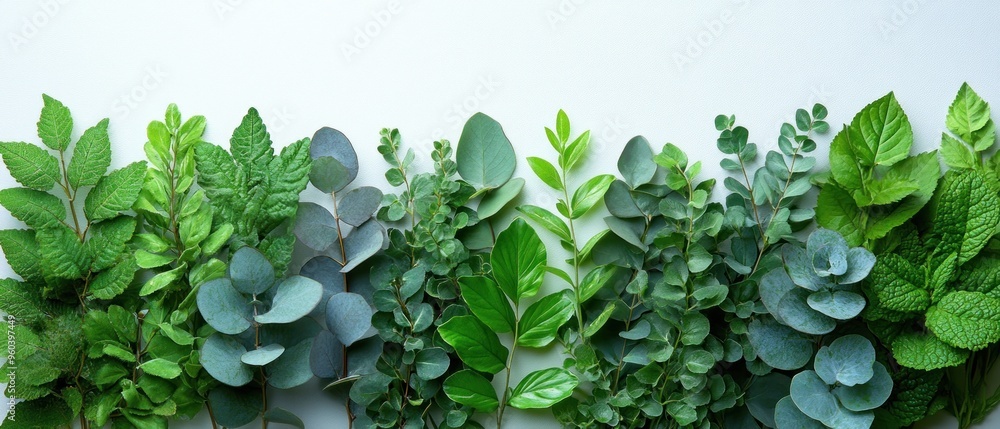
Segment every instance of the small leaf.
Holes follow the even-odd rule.
[[[291,276],[278,284],[276,292],[272,300],[270,308],[267,312],[254,317],[255,321],[262,324],[290,323],[307,315],[318,305],[323,294],[323,286],[314,280],[300,276]]]
[[[550,187],[560,191],[564,189],[564,185],[558,171],[556,169],[551,163],[544,159],[536,157],[527,157],[526,159],[530,167],[537,177]]]
[[[509,400],[511,406],[521,409],[537,409],[548,408],[570,396],[579,383],[579,379],[567,370],[560,368],[549,368],[530,373],[521,381],[513,391]]]
[[[216,333],[208,337],[201,349],[200,361],[205,370],[215,379],[227,385],[237,387],[248,383],[254,378],[250,367],[241,362],[241,356],[246,353],[246,349],[237,339]]]
[[[365,337],[371,327],[371,321],[373,313],[371,307],[362,296],[354,293],[337,293],[332,296],[327,303],[326,312],[326,319],[328,327],[334,334],[339,342],[348,346]]]
[[[464,127],[456,149],[457,171],[464,180],[479,189],[487,188],[492,189],[499,187],[508,181],[513,174],[516,163],[515,153],[511,144],[505,135],[499,123],[490,117],[482,113],[475,113],[466,123]]]
[[[500,342],[496,334],[472,315],[453,317],[439,327],[438,332],[445,341],[455,349],[461,359],[470,367],[479,371],[495,374],[505,368],[506,362],[509,352]]]
[[[240,292],[246,294],[261,294],[270,288],[275,282],[275,273],[271,264],[261,252],[251,247],[241,247],[232,256],[229,267],[229,275],[232,280],[232,285]]]
[[[600,175],[590,179],[578,188],[574,193],[572,200],[572,208],[571,217],[575,219],[582,216],[592,209],[595,204],[602,199],[609,186],[614,180],[614,176],[610,175]]]
[[[174,379],[181,375],[181,368],[177,363],[161,358],[155,358],[142,363],[139,367],[144,373],[166,379]]]
[[[263,416],[264,420],[270,423],[278,423],[296,427],[300,429],[305,429],[305,423],[296,415],[289,411],[279,407],[274,407],[266,411]]]
[[[416,368],[417,374],[422,380],[433,380],[443,375],[448,369],[450,365],[450,359],[447,353],[442,348],[434,347],[430,347],[419,351],[416,355],[414,364]]]
[[[949,130],[958,135],[967,142],[975,142],[974,133],[985,127],[990,119],[990,109],[988,105],[967,83],[963,83],[959,90],[955,99],[949,108],[946,120],[946,124]]]
[[[872,365],[875,361],[875,349],[867,339],[859,335],[854,334],[841,337],[833,341],[830,345],[823,347],[817,352],[814,363],[815,371],[826,384],[833,385],[838,383],[848,386],[852,386],[866,383],[873,375]]]
[[[478,372],[471,370],[461,370],[450,376],[446,379],[443,385],[443,389],[449,398],[457,403],[471,407],[480,412],[490,413],[496,410],[499,404],[496,393],[491,383]]]
[[[531,205],[523,205],[516,208],[517,210],[555,235],[562,240],[568,241],[572,240],[569,228],[564,221],[553,214],[546,209]]]
[[[240,358],[242,363],[253,366],[263,366],[269,364],[282,355],[285,350],[285,348],[279,344],[269,344],[243,354]]]

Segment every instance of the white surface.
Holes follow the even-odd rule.
[[[340,129],[356,144],[363,167],[357,183],[384,186],[384,164],[375,149],[380,127],[399,127],[407,144],[420,147],[441,136],[457,141],[464,119],[481,109],[502,123],[520,159],[516,174],[527,178],[526,202],[549,206],[555,202],[522,161],[526,155],[552,156],[541,127],[552,124],[558,108],[566,108],[576,132],[593,129],[596,149],[583,172],[612,172],[621,147],[632,135],[643,134],[655,145],[673,141],[706,164],[703,176],[720,176],[713,119],[717,113],[733,113],[763,148],[774,147],[779,123],[792,119],[795,108],[825,103],[835,129],[867,103],[893,89],[912,121],[919,151],[937,147],[948,106],[961,83],[968,80],[985,99],[1000,103],[997,9],[993,1],[951,2],[928,0],[888,0],[841,2],[745,1],[685,2],[601,2],[582,0],[479,2],[446,1],[396,2],[299,1],[294,3],[233,0],[137,2],[129,1],[0,0],[0,140],[37,141],[35,127],[44,91],[72,108],[77,134],[104,117],[110,117],[115,167],[141,158],[147,121],[161,118],[168,102],[178,103],[185,117],[200,113],[209,119],[207,140],[224,144],[250,105],[259,108],[277,145],[285,145],[325,125]],[[310,386],[274,398],[276,403],[298,412],[311,428],[341,427],[342,406]],[[553,427],[548,416],[510,411],[506,427]],[[524,356],[518,363],[522,374],[541,361]],[[0,214],[0,228],[18,225],[6,212]],[[0,188],[15,184],[5,170],[0,175]],[[560,358],[555,350],[540,362],[555,364]],[[591,230],[599,228],[599,216],[584,221]],[[985,427],[1000,427],[996,414]],[[12,275],[5,263],[0,276]],[[934,427],[954,425],[942,419]],[[201,423],[173,427],[206,427]]]

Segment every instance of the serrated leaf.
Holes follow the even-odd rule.
[[[67,178],[71,187],[75,189],[85,186],[95,185],[104,175],[111,164],[111,145],[107,130],[109,121],[105,118],[95,126],[86,130],[81,137],[74,148],[74,152],[67,169]]]
[[[93,220],[107,219],[118,215],[119,213],[130,209],[137,199],[142,186],[146,170],[146,163],[141,161],[131,164],[121,169],[113,171],[109,175],[102,177],[88,194],[85,200],[84,211],[88,219]]]
[[[120,295],[125,291],[134,279],[137,268],[131,257],[125,259],[109,269],[96,275],[91,281],[89,290],[94,297],[100,299],[108,300]]]
[[[850,126],[856,129],[862,138],[861,144],[852,143],[855,151],[861,161],[867,165],[892,165],[906,157],[913,142],[912,128],[906,115],[891,92],[885,96],[871,103],[855,116]]]
[[[967,83],[963,83],[959,90],[955,99],[949,108],[946,120],[946,124],[949,130],[958,135],[967,142],[973,142],[976,140],[973,135],[977,131],[985,127],[990,118],[990,109],[988,105]]]
[[[46,278],[55,277],[66,279],[76,279],[84,277],[90,266],[89,252],[74,231],[64,225],[56,228],[43,229],[36,232],[36,239],[39,245],[39,249],[42,256],[41,265]]]
[[[0,155],[14,179],[26,187],[41,191],[51,190],[54,185],[62,179],[58,159],[39,147],[31,144],[19,142],[0,143]]]
[[[36,287],[18,281],[13,279],[6,278],[0,280],[0,309],[10,315],[14,316],[24,323],[33,323],[42,320],[46,315],[45,301]]]
[[[0,230],[0,244],[10,268],[26,282],[35,282],[43,280],[40,262],[41,257],[39,245],[35,239],[35,232],[32,230],[10,229],[8,230]]]
[[[53,228],[63,223],[66,217],[66,207],[60,199],[48,193],[25,188],[9,188],[0,190],[0,204],[9,211],[13,217],[23,222],[30,227],[36,229]]]
[[[962,364],[968,359],[970,352],[950,346],[931,334],[906,333],[901,335],[892,341],[891,348],[894,359],[902,366],[919,370],[927,371],[950,367]]]
[[[978,292],[955,291],[944,296],[937,304],[928,309],[926,316],[926,326],[942,341],[955,347],[976,351],[986,347],[1000,340],[1000,300]]]
[[[44,105],[37,126],[38,135],[45,145],[51,149],[61,151],[66,149],[70,145],[73,122],[69,109],[59,101],[43,93],[43,99]]]

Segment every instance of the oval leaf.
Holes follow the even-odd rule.
[[[199,310],[207,323],[220,332],[233,335],[246,331],[251,325],[250,319],[252,315],[249,303],[233,286],[229,279],[222,278],[207,282],[200,287],[196,298]]]
[[[248,365],[257,366],[263,366],[272,362],[283,354],[285,348],[279,344],[270,344],[260,348],[246,352],[241,357],[241,362]]]
[[[338,203],[337,209],[340,220],[352,226],[359,226],[368,220],[380,206],[383,194],[379,189],[368,186],[364,186],[352,190],[346,193]]]
[[[255,320],[262,324],[289,323],[297,320],[307,315],[318,305],[323,294],[323,287],[314,280],[299,276],[291,276],[280,283],[275,294],[268,312],[255,316]]]
[[[504,368],[509,352],[500,342],[496,334],[472,315],[454,317],[440,326],[438,332],[445,341],[455,349],[462,361],[475,370],[495,374]]]
[[[335,129],[328,127],[323,127],[315,132],[310,144],[310,155],[314,161],[323,157],[330,157],[342,166],[347,174],[341,187],[328,192],[332,192],[341,189],[356,178],[359,168],[357,155],[353,146],[347,137],[341,132]]]
[[[570,395],[579,383],[578,378],[567,370],[560,368],[549,368],[530,373],[521,381],[513,391],[509,403],[513,407],[521,409],[534,409],[549,408]]]
[[[472,313],[481,321],[498,333],[512,332],[515,326],[515,316],[508,299],[493,281],[487,277],[461,277],[459,281],[462,296]]]
[[[523,178],[513,178],[501,187],[487,193],[482,199],[477,209],[478,214],[480,219],[485,219],[495,215],[505,206],[520,194],[525,182]]]
[[[465,123],[456,151],[456,159],[458,172],[462,178],[477,188],[486,188],[491,189],[499,187],[508,181],[513,174],[516,164],[515,154],[512,145],[505,135],[499,123],[490,117],[482,113],[476,113]]]
[[[338,233],[336,220],[330,212],[323,207],[317,204],[309,202],[299,202],[295,223],[294,232],[297,239],[310,248],[314,250],[322,251],[328,248],[338,240]]]
[[[648,142],[643,136],[636,136],[629,140],[618,160],[618,168],[626,182],[633,187],[648,183],[651,181],[656,172],[657,166],[653,160],[654,155]]]
[[[235,338],[216,333],[211,335],[205,342],[201,349],[200,361],[205,370],[215,379],[227,385],[236,387],[245,385],[253,379],[253,373],[250,367],[241,362],[241,356],[247,352],[246,348]]]
[[[489,413],[494,411],[498,408],[499,402],[495,391],[490,381],[477,372],[472,370],[464,370],[454,373],[446,379],[443,385],[443,389],[448,397],[457,403],[471,407],[480,412]]]
[[[232,256],[229,267],[229,275],[236,290],[246,294],[261,294],[272,286],[275,281],[275,272],[267,258],[259,251],[250,247],[241,247]]]
[[[536,348],[546,346],[554,340],[560,327],[568,321],[574,314],[573,300],[568,293],[555,293],[539,300],[530,306],[525,311],[519,323],[517,345]]]
[[[348,346],[365,337],[371,327],[372,309],[362,296],[354,293],[339,293],[332,296],[327,303],[326,318],[327,325],[341,344]]]
[[[523,298],[535,295],[541,286],[545,272],[547,257],[545,248],[537,234],[523,219],[516,219],[511,225],[499,234],[490,259],[498,285],[513,301],[518,302]]]

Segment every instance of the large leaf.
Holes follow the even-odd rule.
[[[253,377],[253,373],[250,367],[242,362],[241,358],[248,350],[235,338],[216,333],[208,337],[201,349],[200,361],[205,370],[215,379],[227,385],[237,387],[249,383]]]
[[[371,327],[371,320],[373,313],[371,307],[362,296],[354,293],[339,293],[332,296],[327,303],[326,312],[327,327],[333,332],[340,343],[348,346],[365,337]]]
[[[129,210],[135,202],[143,185],[146,169],[146,163],[141,161],[130,164],[122,169],[116,170],[101,178],[88,194],[85,200],[84,211],[88,219],[93,220],[107,219],[116,216],[121,212]]]
[[[530,373],[515,387],[509,400],[511,406],[521,409],[540,409],[550,407],[570,396],[579,383],[579,379],[569,371],[561,368],[549,368]]]
[[[787,370],[796,370],[806,365],[812,356],[812,343],[809,336],[798,332],[788,326],[782,325],[770,318],[753,320],[748,327],[748,337],[759,358],[769,365],[778,369]]]
[[[218,423],[223,426],[235,428],[245,426],[259,417],[263,407],[262,394],[254,389],[238,389],[225,386],[220,386],[211,390],[208,396],[209,404]]]
[[[321,187],[314,176],[313,183],[325,192],[337,192],[355,179],[359,170],[358,158],[353,146],[347,137],[341,132],[333,128],[323,127],[313,135],[310,145],[310,156],[315,161],[326,158],[323,162],[317,162],[313,171],[314,175],[325,176],[327,184]]]
[[[322,285],[314,280],[301,276],[291,276],[278,284],[276,292],[272,299],[270,309],[265,313],[255,316],[254,320],[261,324],[290,323],[307,315],[318,305],[323,294]]]
[[[653,160],[654,155],[648,141],[643,136],[636,136],[629,140],[618,160],[617,166],[619,171],[627,183],[632,187],[636,187],[643,184],[649,183],[652,179],[656,172],[657,166]]]
[[[925,325],[942,341],[952,346],[973,351],[982,349],[1000,340],[1000,299],[993,298],[979,292],[956,291],[946,295],[934,306],[927,310]]]
[[[499,123],[490,117],[482,113],[476,113],[465,123],[456,151],[457,170],[463,179],[478,188],[496,188],[507,182],[513,174],[516,164],[515,154],[512,145],[505,135]]]
[[[841,337],[835,340],[829,345],[821,348],[816,355],[814,365],[816,373],[829,385],[841,384],[847,386],[853,386],[865,383],[870,380],[873,375],[872,365],[875,361],[875,350],[870,341],[859,335],[853,334]]]
[[[71,187],[76,188],[95,185],[111,165],[111,146],[108,134],[108,119],[104,119],[95,126],[86,130],[75,146],[74,153],[67,169],[67,177]]]
[[[250,328],[252,315],[249,303],[233,286],[231,280],[222,278],[209,281],[200,287],[197,294],[197,302],[199,310],[207,323],[220,332],[232,335],[238,334]]]
[[[975,257],[991,238],[1000,223],[1000,198],[987,184],[981,173],[971,170],[959,172],[953,170],[946,173],[941,189],[941,197],[937,204],[933,226],[933,232],[940,235],[941,242],[936,250],[944,256],[954,252],[958,253],[958,264],[961,265]]]
[[[510,352],[500,343],[496,333],[473,316],[469,315],[453,317],[439,327],[439,333],[444,340],[455,349],[461,359],[470,367],[479,371],[495,374],[506,367],[506,361]]]
[[[385,240],[385,232],[380,224],[376,220],[372,219],[355,228],[344,240],[345,255],[347,263],[340,271],[346,273],[353,269],[378,252],[382,247]]]
[[[268,378],[268,384],[279,389],[288,389],[299,386],[310,380],[313,376],[310,366],[310,351],[312,347],[312,337],[299,343],[287,348],[283,354],[265,367]]]
[[[259,251],[250,247],[241,247],[232,256],[229,267],[229,275],[236,290],[245,294],[261,294],[272,286],[275,282],[275,272],[267,258]]]
[[[545,248],[537,234],[523,219],[516,219],[512,224],[498,235],[490,260],[497,283],[507,296],[517,303],[523,298],[535,295],[541,287],[545,272],[547,257]]]
[[[0,204],[9,211],[13,217],[23,222],[31,228],[38,229],[53,228],[64,222],[66,217],[66,207],[60,199],[50,194],[44,192],[26,188],[7,188],[0,191]]]
[[[300,202],[298,207],[294,230],[296,238],[311,249],[319,251],[324,251],[338,241],[338,232],[336,220],[332,214],[325,208],[315,203],[309,202]]]
[[[859,161],[867,165],[891,165],[905,158],[908,154],[913,142],[912,128],[906,115],[891,92],[885,96],[873,102],[860,111],[852,120],[851,127],[855,128],[863,140],[857,144],[853,141],[855,152],[859,157]]]
[[[472,370],[464,370],[454,373],[446,379],[443,385],[443,389],[449,398],[457,403],[471,407],[480,412],[489,413],[494,411],[498,408],[499,402],[495,391],[490,381],[477,372]]]
[[[536,348],[546,346],[554,340],[560,327],[568,321],[574,314],[574,307],[572,298],[566,293],[555,293],[545,297],[528,307],[519,321],[517,342],[520,346]]]
[[[61,176],[58,159],[39,147],[31,144],[20,142],[0,143],[0,153],[3,157],[3,160],[14,179],[26,187],[41,191],[51,190],[55,183],[61,180]]]
[[[894,359],[902,366],[919,370],[928,371],[960,365],[968,359],[970,351],[956,348],[943,342],[934,335],[917,333],[906,333],[893,340],[891,347]]]
[[[459,279],[462,296],[471,311],[479,320],[498,333],[513,332],[516,322],[515,315],[507,298],[494,281],[486,277],[478,276],[476,277],[463,277]]]

